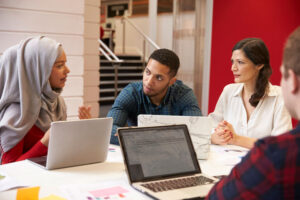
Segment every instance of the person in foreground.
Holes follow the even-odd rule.
[[[0,154],[0,160],[2,164],[18,161],[33,157],[37,157],[46,155],[49,138],[49,129],[52,121],[66,120],[66,107],[63,99],[60,95],[67,79],[67,75],[70,71],[66,65],[66,56],[61,44],[47,37],[39,36],[25,39],[18,44],[7,49],[0,58]]]
[[[166,49],[158,49],[151,54],[148,62],[143,74],[143,81],[139,82],[131,83],[124,88],[118,96],[107,116],[113,118],[113,127],[111,137],[111,144],[119,144],[117,136],[115,134],[118,127],[124,127],[126,123],[130,126],[137,126],[137,118],[139,114],[171,115],[200,116],[201,112],[197,102],[197,100],[191,88],[185,85],[180,81],[175,79],[180,63],[178,56],[173,51]]]
[[[278,136],[273,136],[258,140],[255,144],[254,148],[244,157],[240,163],[233,168],[229,176],[220,180],[212,189],[206,199],[228,199],[232,200],[239,199],[300,199],[300,125],[299,121],[297,127],[289,132]],[[300,27],[298,27],[289,37],[285,45],[283,56],[283,63],[281,67],[281,71],[282,75],[281,82],[283,96],[286,107],[290,114],[296,119],[300,120]]]
[[[216,105],[214,112],[209,115],[213,120],[216,127],[214,132],[211,137],[212,144],[231,144],[241,146],[248,148],[252,148],[257,139],[272,135],[277,135],[291,129],[292,127],[291,117],[285,107],[282,97],[281,88],[273,85],[269,82],[269,78],[272,72],[269,59],[269,53],[265,44],[261,39],[255,38],[247,38],[240,41],[233,47],[231,60],[232,64],[231,69],[233,73],[235,83],[226,85]]]

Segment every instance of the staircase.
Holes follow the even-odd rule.
[[[123,88],[127,85],[132,82],[141,81],[142,79],[143,70],[145,65],[144,60],[139,56],[120,55],[116,56],[105,44],[102,40],[98,39],[99,45],[100,43],[99,49],[100,53],[106,56],[100,56],[100,86],[99,84],[100,92],[100,98],[99,102],[100,112],[100,117],[105,117],[110,108],[117,96]],[[125,24],[131,25],[139,35],[143,37],[143,45],[142,52],[143,58],[147,58],[146,51],[147,45],[151,45],[155,49],[161,48],[154,42],[137,26],[125,15],[121,18],[124,22],[123,25],[123,30],[125,30]],[[123,52],[126,52],[126,46],[127,45],[123,44]],[[125,34],[123,34],[123,41],[125,41]],[[118,67],[115,66],[118,65]]]
[[[100,108],[100,112],[102,106],[109,107],[112,105],[117,95],[126,85],[132,82],[138,81],[142,81],[143,67],[143,62],[141,56],[129,55],[117,55],[119,59],[125,61],[121,63],[116,63],[109,61],[102,55],[100,57],[100,86],[99,84],[100,92],[100,98],[99,102]],[[114,69],[114,65],[118,65],[118,73],[116,74]],[[116,83],[115,81],[116,78]]]

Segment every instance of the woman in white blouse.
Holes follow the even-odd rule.
[[[233,73],[235,83],[225,86],[215,108],[214,112],[209,115],[213,120],[215,124],[215,128],[211,138],[212,143],[221,145],[230,144],[242,146],[250,149],[258,139],[267,136],[280,134],[292,128],[291,118],[284,105],[281,93],[281,87],[272,85],[268,80],[272,72],[269,61],[269,53],[267,47],[261,39],[255,38],[247,38],[240,41],[233,47],[231,60],[232,64],[231,69]]]

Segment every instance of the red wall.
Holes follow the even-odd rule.
[[[231,50],[235,43],[244,38],[249,37],[260,37],[266,44],[270,53],[270,59],[273,72],[271,79],[272,84],[280,85],[280,73],[279,68],[281,64],[283,44],[288,36],[296,27],[300,25],[300,0],[214,0],[213,14],[212,37],[211,63],[209,101],[209,112],[213,111],[216,103],[223,89],[226,84],[233,82],[233,78],[231,70]]]

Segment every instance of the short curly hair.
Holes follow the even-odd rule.
[[[166,65],[170,70],[169,74],[173,77],[176,76],[178,70],[180,65],[180,61],[178,55],[177,57],[176,53],[168,49],[164,49],[164,48],[162,49],[158,49],[156,50],[150,55],[149,60],[152,59],[153,59],[164,65]]]

